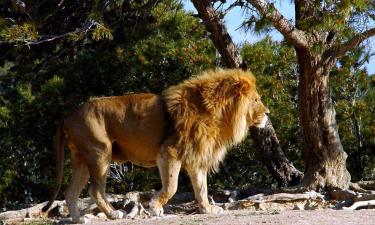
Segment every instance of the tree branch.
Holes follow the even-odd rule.
[[[246,69],[246,65],[241,58],[237,52],[236,47],[227,31],[225,26],[220,18],[219,14],[214,8],[210,0],[191,0],[197,10],[199,14],[199,16],[203,21],[207,29],[210,33],[210,37],[214,44],[216,48],[219,52],[225,65],[226,65],[230,68],[239,68]]]
[[[90,31],[92,29],[99,23],[95,22],[97,21],[91,20],[82,28],[78,28],[74,31],[69,32],[58,35],[40,35],[38,40],[34,41],[21,40],[14,43],[13,43],[6,41],[0,41],[0,45],[3,44],[14,44],[14,46],[23,46],[38,45],[47,42],[51,42],[60,39],[65,38],[72,35],[73,34],[82,33],[86,33]]]
[[[275,8],[273,4],[271,4],[264,0],[245,0],[253,6],[258,10],[260,14],[272,22],[275,27],[293,46],[297,48],[307,48],[309,45],[308,38],[305,32],[299,30],[292,24]]]
[[[333,51],[333,55],[336,57],[340,57],[342,56],[348,51],[356,47],[362,42],[368,38],[375,36],[375,28],[373,28],[356,35],[351,39],[345,43],[344,43],[339,46],[335,46]]]

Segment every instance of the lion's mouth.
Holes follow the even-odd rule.
[[[266,125],[268,118],[268,116],[264,116],[262,119],[258,120],[254,123],[254,126],[258,128],[264,128]]]

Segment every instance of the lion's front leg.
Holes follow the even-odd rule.
[[[220,213],[224,211],[221,207],[213,205],[210,205],[208,200],[207,193],[207,171],[206,171],[202,169],[193,168],[188,170],[189,175],[191,180],[195,195],[196,200],[198,204],[200,213],[204,213],[204,214],[208,213],[213,214]]]
[[[158,168],[162,183],[162,189],[153,196],[149,205],[152,215],[159,216],[163,215],[163,205],[167,203],[170,198],[176,193],[178,184],[178,176],[180,171],[181,165],[181,161],[172,156],[166,151],[162,151],[160,155],[157,160]]]

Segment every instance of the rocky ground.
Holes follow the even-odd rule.
[[[268,224],[287,225],[291,224],[296,225],[331,225],[335,224],[340,225],[371,225],[375,224],[375,209],[349,210],[339,210],[325,209],[323,210],[285,210],[277,212],[244,210],[228,210],[223,213],[215,215],[193,214],[182,214],[166,215],[162,217],[144,218],[140,217],[136,217],[132,219],[128,219],[110,220],[102,218],[93,218],[90,223],[93,225],[173,225],[258,225]],[[27,225],[57,224],[55,223],[65,224],[64,220],[57,222],[58,221],[38,220],[27,220],[6,224],[21,224]]]
[[[215,194],[212,199],[212,204],[217,204],[225,209],[224,213],[215,215],[207,215],[197,214],[197,210],[192,193],[185,193],[177,194],[168,205],[164,206],[165,216],[161,217],[150,217],[147,207],[153,192],[131,192],[124,195],[109,195],[109,201],[117,208],[126,211],[126,219],[114,220],[108,220],[104,214],[99,211],[97,207],[90,198],[80,199],[81,214],[85,216],[92,225],[122,225],[126,224],[139,225],[149,224],[154,225],[164,224],[173,225],[216,225],[233,224],[237,225],[254,224],[314,224],[319,225],[330,224],[351,224],[355,225],[366,224],[375,224],[375,193],[361,194],[349,191],[341,191],[331,192],[329,196],[314,192],[294,193],[256,193],[249,196],[249,192],[224,191]],[[45,203],[37,204],[29,208],[19,210],[0,213],[0,224],[25,224],[29,225],[48,224],[66,224],[70,222],[64,201],[56,201],[47,213],[40,212]],[[243,198],[245,193],[247,197]]]
[[[347,225],[371,225],[375,224],[375,209],[351,210],[334,210],[326,209],[324,210],[286,210],[278,212],[270,212],[264,211],[260,212],[256,212],[249,210],[230,210],[218,215],[204,215],[200,214],[186,215],[168,215],[162,218],[134,219],[125,219],[113,221],[97,221],[92,224],[97,225],[143,225],[147,224],[152,225],[240,225],[273,224],[286,225],[290,224],[297,225]]]

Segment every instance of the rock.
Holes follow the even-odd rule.
[[[101,219],[107,219],[106,215],[103,213],[101,212],[96,215],[96,216]]]

